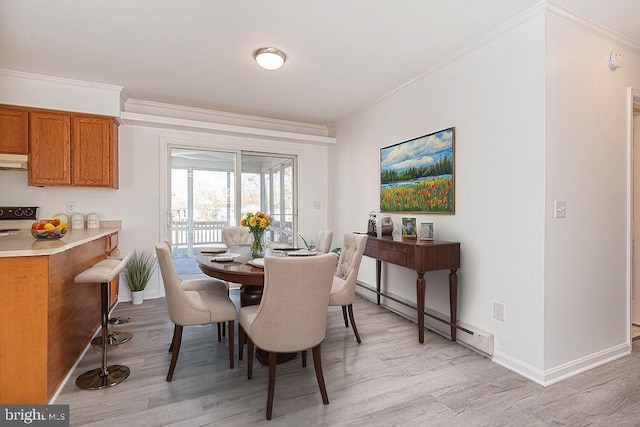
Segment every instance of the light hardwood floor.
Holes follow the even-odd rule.
[[[265,420],[267,368],[255,362],[252,381],[246,378],[247,355],[230,371],[226,342],[218,343],[214,327],[186,327],[178,364],[171,384],[165,381],[170,358],[168,351],[172,330],[164,299],[150,300],[139,306],[121,302],[113,315],[131,318],[133,322],[113,328],[132,331],[135,336],[129,343],[110,349],[108,361],[131,367],[131,377],[114,388],[96,391],[81,390],[73,384],[77,375],[100,365],[100,351],[89,350],[54,403],[70,405],[71,426],[236,426],[259,425],[282,426],[530,426],[566,425],[640,426],[640,341],[635,342],[633,355],[544,388],[500,366],[464,347],[427,331],[424,345],[418,344],[415,324],[360,297],[354,305],[356,319],[363,342],[358,346],[350,329],[345,329],[340,308],[330,309],[327,337],[322,346],[324,373],[331,404],[322,405],[312,363],[303,369],[299,357],[277,368],[273,421]],[[238,291],[231,291],[236,300]]]

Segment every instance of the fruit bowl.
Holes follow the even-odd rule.
[[[63,237],[68,232],[68,225],[56,218],[49,219],[40,219],[32,224],[31,231],[32,236],[37,239],[47,240],[58,239]]]

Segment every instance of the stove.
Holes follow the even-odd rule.
[[[30,229],[31,225],[37,218],[37,211],[38,207],[17,207],[13,206],[7,207],[0,206],[0,237],[15,234],[23,230]]]

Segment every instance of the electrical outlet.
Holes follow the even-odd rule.
[[[74,202],[67,202],[66,204],[67,208],[67,212],[70,213],[74,213],[76,210],[76,203]]]
[[[504,314],[505,308],[504,304],[496,302],[494,302],[493,311],[493,315],[494,319],[501,321],[504,321]]]

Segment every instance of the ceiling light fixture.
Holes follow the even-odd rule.
[[[286,59],[285,53],[278,49],[271,47],[264,47],[256,50],[253,54],[253,56],[260,67],[269,70],[276,70],[282,67]]]

